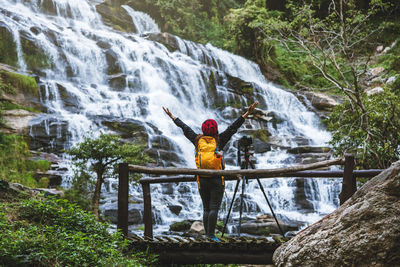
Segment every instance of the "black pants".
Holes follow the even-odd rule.
[[[224,190],[224,187],[222,183],[222,179],[220,177],[212,178],[204,178],[200,177],[199,179],[200,183],[200,187],[199,191],[202,199],[203,205],[203,222],[205,230],[206,235],[210,237],[210,236],[214,236],[218,215],[218,213],[222,199]]]

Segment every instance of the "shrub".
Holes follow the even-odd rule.
[[[0,229],[0,265],[11,266],[114,266],[140,266],[139,258],[124,256],[123,251],[127,249],[128,242],[123,240],[120,232],[108,233],[108,224],[97,222],[94,215],[86,212],[65,200],[51,197],[43,200],[30,199],[23,201],[19,209],[19,221],[10,222],[5,215],[6,207],[0,204]]]

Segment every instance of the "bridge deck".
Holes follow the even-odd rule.
[[[160,264],[184,264],[205,263],[209,264],[218,263],[226,264],[230,263],[245,264],[272,264],[272,256],[275,250],[281,243],[276,241],[272,241],[265,238],[239,237],[223,237],[219,243],[208,239],[206,240],[187,237],[157,236],[153,238],[141,237],[134,235],[128,235],[131,241],[130,250],[138,249],[145,250],[149,249],[153,253],[159,255]]]

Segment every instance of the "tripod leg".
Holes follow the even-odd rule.
[[[269,201],[262,185],[259,178],[257,178],[258,183],[263,194],[271,211],[274,218],[280,231],[282,235],[283,237],[284,235],[284,233],[277,219],[275,214]]]
[[[245,176],[244,179],[242,182],[242,191],[240,199],[241,199],[240,204],[240,212],[239,223],[238,232],[238,236],[240,236],[240,234],[242,218],[243,202],[244,202],[243,197],[244,199],[245,182]]]
[[[223,237],[225,232],[226,228],[229,218],[233,205],[235,198],[238,188],[240,180],[238,179],[236,184],[233,196],[229,209],[226,220],[225,221],[225,222],[222,233],[221,237]]]

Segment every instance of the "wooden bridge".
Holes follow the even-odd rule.
[[[218,170],[170,168],[153,168],[120,163],[119,168],[118,213],[118,228],[122,230],[123,234],[131,240],[131,249],[149,249],[154,253],[159,254],[161,263],[189,264],[194,263],[234,263],[265,264],[272,263],[272,254],[280,244],[280,240],[269,240],[265,238],[257,238],[245,237],[235,238],[227,237],[218,242],[204,239],[163,236],[153,238],[152,212],[150,184],[161,183],[196,182],[194,175],[213,175],[224,176],[226,181],[242,179],[243,176],[249,179],[260,179],[284,177],[297,178],[328,178],[343,177],[342,190],[339,196],[341,205],[356,192],[356,177],[371,178],[383,171],[378,169],[368,170],[355,170],[354,155],[346,155],[344,159],[340,158],[311,164],[294,166],[285,168],[269,169]],[[179,176],[153,177],[146,177],[139,179],[143,189],[144,211],[144,237],[128,234],[129,173],[144,173],[154,175],[181,175]],[[323,170],[312,170],[333,165],[344,165],[344,169],[339,171]]]

